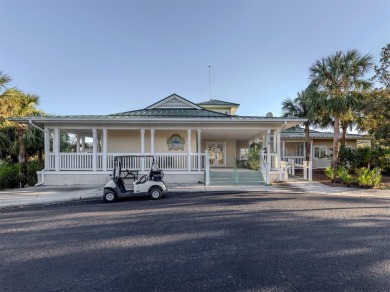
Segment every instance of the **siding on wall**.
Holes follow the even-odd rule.
[[[140,153],[140,130],[108,130],[107,135],[107,152],[112,153]]]
[[[108,140],[107,144],[109,153],[141,153],[141,130],[108,130],[107,136]],[[155,147],[155,153],[187,153],[188,141],[187,130],[155,130],[154,139]],[[184,151],[179,150],[171,151],[168,150],[167,142],[167,138],[174,134],[178,134],[185,138]],[[151,149],[151,131],[146,128],[144,137],[145,149],[145,153],[150,153]],[[197,153],[197,131],[192,129],[191,134],[191,153]]]

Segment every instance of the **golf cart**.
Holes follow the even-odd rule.
[[[119,197],[133,196],[140,194],[142,195],[149,194],[150,198],[154,200],[162,198],[162,193],[168,190],[163,180],[164,172],[160,170],[155,162],[155,157],[151,155],[127,155],[125,156],[114,156],[114,166],[110,181],[105,186],[103,192],[103,200],[106,202],[114,202]],[[138,178],[139,171],[134,168],[141,168],[141,164],[145,167],[150,167],[148,173]],[[131,184],[125,185],[125,180],[132,180],[133,180]]]

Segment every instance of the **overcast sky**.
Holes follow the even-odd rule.
[[[143,108],[175,93],[196,103],[210,99],[209,70],[211,65],[211,98],[242,104],[236,114],[261,116],[271,111],[280,116],[282,99],[294,96],[308,85],[308,69],[316,60],[341,50],[357,49],[363,54],[371,53],[378,62],[381,48],[390,42],[390,1],[335,1],[198,1],[64,0],[39,1],[29,0],[0,0],[0,70],[13,78],[12,86],[18,86],[23,91],[40,95],[40,108],[48,113],[61,115],[92,114],[107,114]]]

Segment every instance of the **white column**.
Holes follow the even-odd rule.
[[[141,135],[141,154],[144,154],[145,152],[145,129],[141,129],[140,131]],[[141,171],[144,171],[145,169],[145,159],[141,159]]]
[[[45,129],[44,132],[44,153],[45,157],[44,162],[45,163],[44,168],[46,170],[50,170],[50,129]]]
[[[95,171],[97,170],[97,129],[95,128],[92,129],[93,137],[93,148],[92,165],[92,170]]]
[[[191,129],[187,129],[187,161],[188,171],[191,171],[191,143],[192,145],[191,138]]]
[[[198,156],[198,171],[201,171],[201,152],[202,154],[201,149],[201,129],[197,129],[197,144],[198,152],[197,150]]]
[[[285,148],[285,141],[283,141],[282,144],[282,155],[284,162],[285,160],[285,151],[286,153]]]
[[[54,130],[53,145],[53,150],[55,157],[55,170],[58,171],[60,170],[60,133],[59,128],[55,128]]]
[[[155,150],[154,148],[155,144],[154,146],[155,142],[154,144],[155,133],[155,129],[152,129],[150,130],[151,134],[151,143],[150,147],[151,151],[151,154],[154,155]]]
[[[76,153],[79,153],[80,151],[80,136],[78,133],[76,136]]]
[[[273,152],[276,153],[277,151],[277,138],[276,140],[277,133],[276,135],[277,131],[278,130],[274,130],[273,133]]]
[[[277,157],[276,166],[275,166],[278,170],[280,167],[281,153],[280,136],[280,130],[277,130],[276,133],[276,150],[277,154],[276,159]]]
[[[85,136],[82,136],[81,139],[82,141],[81,142],[82,152],[85,153],[86,152],[85,149]]]
[[[267,145],[267,154],[266,171],[267,175],[266,176],[266,184],[269,185],[270,183],[269,174],[270,176],[271,162],[271,152],[270,154],[271,149],[270,144],[270,140],[271,130],[269,129],[267,129],[267,139],[266,137]]]
[[[105,128],[101,131],[103,131],[102,142],[102,163],[103,171],[106,171],[107,169],[107,129]]]

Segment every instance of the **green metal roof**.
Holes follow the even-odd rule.
[[[197,117],[202,118],[221,118],[219,117],[225,118],[230,117],[230,115],[216,112],[203,109],[193,109],[171,108],[162,109],[157,108],[155,109],[145,109],[130,111],[119,113],[108,115],[111,116],[118,116],[127,117],[132,118],[130,117],[145,118],[172,118],[177,117],[184,118],[188,117],[189,118]]]
[[[296,127],[292,127],[281,132],[281,137],[286,138],[305,138],[305,130],[304,128]],[[335,133],[331,132],[322,132],[310,129],[310,136],[311,138],[324,139],[333,139]],[[367,138],[362,135],[358,134],[351,134],[347,133],[346,138],[349,139],[362,139]]]
[[[226,106],[238,106],[241,104],[234,103],[223,101],[211,99],[209,101],[201,102],[196,104],[201,106],[204,105],[209,105]]]

